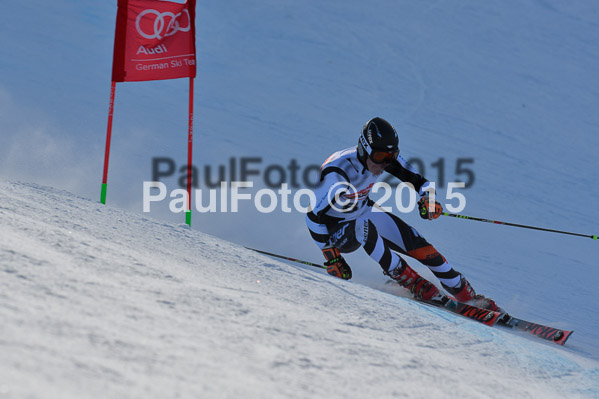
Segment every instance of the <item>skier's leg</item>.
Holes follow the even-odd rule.
[[[327,226],[329,237],[326,247],[335,247],[342,253],[349,253],[353,252],[359,248],[361,244],[356,238],[356,220],[351,220]]]
[[[385,212],[372,212],[370,216],[376,224],[383,239],[391,249],[415,258],[428,267],[439,280],[444,288],[458,300],[462,302],[469,302],[476,301],[476,305],[493,310],[500,310],[494,301],[481,295],[477,295],[465,277],[454,269],[450,263],[415,229],[393,214]]]
[[[398,217],[388,212],[371,212],[370,217],[376,225],[380,234],[391,249],[414,258],[427,266],[444,287],[457,287],[460,283],[461,274],[455,270],[452,266],[417,230],[410,226]]]
[[[381,266],[386,274],[395,279],[398,283],[411,291],[415,298],[428,301],[433,300],[440,300],[442,296],[434,285],[422,277],[409,266],[406,261],[393,251],[391,251],[386,241],[378,234],[376,225],[366,216],[356,220],[356,237],[363,247],[367,254]]]

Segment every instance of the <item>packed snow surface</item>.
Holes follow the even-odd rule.
[[[192,213],[192,230],[183,225],[183,214],[170,212],[168,201],[152,204],[151,212],[142,213],[142,183],[153,179],[153,159],[170,158],[178,171],[161,179],[170,191],[179,188],[187,147],[187,83],[186,79],[117,84],[107,206],[99,204],[117,1],[4,1],[0,21],[0,241],[0,398],[211,397],[599,397],[598,240],[443,217],[429,223],[415,214],[395,212],[431,242],[476,288],[516,316],[575,332],[564,348],[501,329],[492,329],[410,301],[362,250],[346,256],[355,277],[349,282],[335,280],[318,269],[265,257],[243,249],[243,245],[314,262],[323,261],[299,212],[260,213],[248,202],[237,212]],[[599,156],[599,8],[594,0],[507,0],[499,2],[472,0],[330,0],[326,1],[232,0],[197,2],[196,36],[198,73],[195,83],[194,163],[201,172],[198,188],[206,189],[222,167],[229,182],[240,176],[241,159],[254,159],[253,194],[266,183],[266,171],[286,171],[281,180],[291,184],[290,164],[299,167],[297,188],[306,186],[301,173],[322,163],[332,152],[355,145],[361,126],[375,115],[389,120],[399,131],[402,157],[414,159],[426,178],[437,183],[439,197],[445,209],[456,202],[447,198],[447,182],[471,180],[462,214],[591,235],[599,233],[597,212]],[[408,258],[413,269],[436,282],[427,268]]]
[[[406,299],[400,287],[384,291],[330,277],[320,270],[273,260],[231,243],[176,224],[166,223],[116,209],[50,187],[0,180],[0,353],[0,398],[170,397],[247,398],[448,397],[472,398],[491,397],[596,397],[599,387],[599,364],[570,349],[484,325]]]

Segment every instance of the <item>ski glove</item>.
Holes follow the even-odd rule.
[[[432,203],[431,199],[427,196],[423,196],[418,202],[418,206],[419,212],[421,218],[431,220],[436,219],[440,216],[443,211],[442,205],[437,201],[435,201],[433,207],[434,211],[430,211]]]
[[[324,255],[327,260],[324,264],[326,266],[328,274],[347,280],[352,279],[352,273],[351,269],[345,260],[341,255],[337,248],[327,248],[322,250]]]

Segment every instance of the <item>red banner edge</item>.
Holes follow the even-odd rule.
[[[125,62],[126,40],[127,27],[128,9],[128,0],[118,0],[118,4],[116,21],[113,57],[112,82],[124,82],[125,78]]]
[[[188,0],[190,4],[189,4],[188,8],[190,11],[192,23],[192,37],[191,44],[192,48],[190,49],[194,55],[194,65],[193,72],[191,78],[195,78],[197,74],[197,59],[196,36],[196,0]]]

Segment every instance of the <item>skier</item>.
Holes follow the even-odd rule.
[[[347,280],[352,277],[352,270],[341,254],[353,252],[361,246],[373,260],[379,263],[385,274],[410,291],[416,299],[427,301],[441,301],[444,296],[435,285],[423,278],[410,267],[402,255],[406,255],[416,259],[428,267],[447,291],[459,301],[492,310],[500,310],[493,300],[477,294],[464,276],[455,270],[449,262],[421,235],[412,227],[396,216],[379,208],[373,209],[374,201],[369,198],[369,192],[379,176],[385,171],[407,183],[411,183],[421,197],[417,204],[421,218],[430,220],[438,218],[443,209],[440,203],[431,199],[429,192],[432,188],[429,182],[415,171],[399,154],[399,141],[397,133],[391,124],[382,118],[376,117],[365,123],[358,141],[358,146],[335,152],[322,164],[319,185],[315,190],[316,202],[314,208],[307,212],[306,222],[312,238],[322,251],[326,260],[325,265],[329,274]]]

